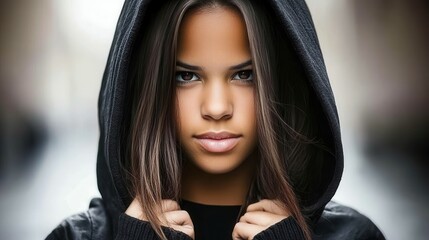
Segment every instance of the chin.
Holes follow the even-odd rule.
[[[212,156],[208,157],[206,156],[199,159],[206,159],[204,160],[195,160],[193,159],[191,160],[196,167],[203,172],[214,175],[225,174],[232,172],[235,170],[239,169],[242,164],[245,160],[246,159],[242,159],[238,160],[239,159],[232,157],[234,156],[224,156],[218,155],[220,156]]]

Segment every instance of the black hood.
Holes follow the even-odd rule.
[[[152,1],[146,0],[125,0],[124,4],[118,23],[103,78],[98,102],[100,135],[97,164],[97,173],[98,187],[109,213],[113,226],[117,226],[118,215],[126,210],[132,199],[126,188],[125,179],[121,174],[120,164],[121,154],[120,141],[123,118],[125,114],[126,93],[128,72],[131,59],[139,38],[139,32],[146,27],[144,19],[148,4]],[[343,157],[339,122],[336,107],[319,44],[310,13],[304,0],[264,0],[280,25],[275,28],[285,33],[298,61],[302,68],[312,90],[313,98],[317,103],[321,127],[327,134],[326,140],[330,149],[331,154],[324,158],[321,170],[323,182],[318,184],[314,192],[318,193],[315,199],[304,208],[313,221],[317,221],[326,204],[331,200],[337,189],[343,172]]]

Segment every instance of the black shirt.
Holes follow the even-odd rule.
[[[180,205],[182,210],[188,211],[194,225],[195,237],[196,240],[206,240],[215,239],[217,240],[232,239],[232,232],[235,225],[237,221],[241,206],[229,206],[207,205],[193,202],[185,200],[181,200]]]

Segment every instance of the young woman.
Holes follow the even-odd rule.
[[[338,186],[341,177],[343,160],[337,113],[311,18],[304,1],[196,0],[152,1],[126,1],[120,18],[103,80],[99,102],[99,116],[101,133],[97,169],[99,188],[103,198],[92,200],[88,212],[68,218],[49,235],[47,239],[291,239],[385,239],[371,221],[354,210],[330,201]]]

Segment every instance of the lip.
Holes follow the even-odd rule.
[[[235,134],[228,132],[222,131],[224,132],[209,132],[201,134],[194,136],[196,141],[207,151],[209,152],[218,153],[227,152],[233,149],[238,143],[241,137],[241,135]]]

